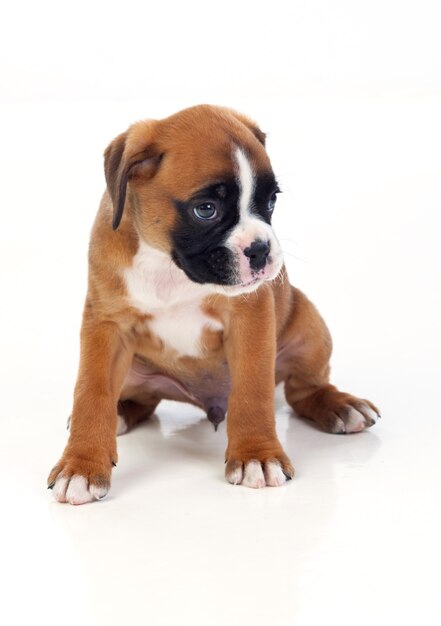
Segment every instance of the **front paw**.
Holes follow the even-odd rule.
[[[261,488],[267,486],[277,487],[283,485],[287,480],[291,480],[294,476],[294,469],[288,457],[281,451],[274,451],[274,454],[248,453],[237,453],[228,457],[225,471],[226,479],[232,484],[236,485],[240,484],[252,488]]]
[[[56,501],[76,505],[103,499],[110,490],[112,465],[116,464],[112,460],[112,455],[100,455],[93,451],[86,451],[79,449],[66,449],[61,459],[52,470],[48,478],[48,488],[52,490],[53,495]]]

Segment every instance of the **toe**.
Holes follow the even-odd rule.
[[[89,490],[94,499],[99,500],[103,499],[107,494],[108,492],[108,487],[103,486],[99,485],[95,485],[93,483],[89,485]]]
[[[261,463],[258,461],[251,461],[246,464],[245,469],[244,476],[242,482],[243,485],[248,487],[255,488],[260,488],[265,486],[265,479]]]
[[[346,432],[349,433],[361,432],[366,426],[366,421],[364,416],[361,412],[354,408],[350,407],[347,413],[345,420]]]
[[[57,478],[53,486],[52,491],[53,496],[56,501],[61,502],[66,502],[66,492],[69,480],[62,476]]]
[[[264,474],[266,485],[271,486],[281,486],[286,482],[287,478],[279,462],[277,461],[269,461],[264,464]]]
[[[344,422],[340,417],[336,416],[335,416],[332,421],[332,425],[330,429],[332,433],[337,434],[345,434],[346,432],[346,427]]]
[[[83,503],[89,502],[95,499],[91,492],[89,491],[87,479],[83,476],[78,475],[74,475],[70,480],[66,492],[66,501],[71,504],[76,505],[85,504]]]
[[[228,461],[226,466],[226,470],[225,472],[227,480],[233,485],[237,485],[241,483],[243,478],[243,463],[236,461]]]
[[[90,484],[87,478],[81,475],[74,475],[69,479],[62,476],[57,478],[53,487],[53,495],[56,501],[64,503],[66,502],[73,505],[79,505],[104,498],[108,491],[108,487],[103,484]]]
[[[282,451],[280,454],[272,456],[268,459],[264,459],[260,460],[255,457],[250,460],[245,461],[239,460],[228,460],[226,464],[226,477],[229,482],[236,485],[238,484],[255,489],[259,489],[266,486],[270,486],[275,487],[283,485],[294,477],[294,470],[289,459]]]
[[[364,402],[363,402],[355,406],[357,410],[364,415],[366,422],[366,427],[370,427],[376,423],[379,416],[378,411]]]
[[[78,505],[97,500],[103,499],[107,494],[110,487],[110,481],[103,476],[92,476],[91,479],[79,474],[75,474],[69,477],[65,475],[59,475],[53,483],[48,486],[52,489],[53,498],[58,502]]]

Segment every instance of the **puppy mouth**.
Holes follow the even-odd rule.
[[[225,286],[224,288],[227,293],[233,294],[237,294],[246,293],[252,291],[265,281],[265,278],[261,277],[256,277],[249,281],[236,283],[232,285]]]
[[[280,272],[282,265],[279,259],[272,268],[265,268],[256,273],[252,272],[250,280],[239,280],[227,288],[228,291],[233,294],[248,293],[253,291],[260,287],[260,285],[266,282],[270,282],[277,278]],[[239,278],[236,274],[236,280]]]
[[[274,263],[273,259],[269,257],[269,263],[260,269],[252,269],[248,267],[241,267],[245,264],[240,262],[240,254],[224,248],[219,248],[206,255],[198,255],[197,257],[185,256],[173,248],[171,256],[175,265],[184,272],[191,281],[200,284],[210,285],[217,291],[233,295],[252,292],[258,288],[262,283],[273,280],[278,273],[281,266],[278,262]]]
[[[243,282],[236,285],[235,286],[242,288],[242,287],[246,287],[251,286],[266,279],[262,278],[263,277],[256,277],[251,280],[247,282]]]

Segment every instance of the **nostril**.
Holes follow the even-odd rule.
[[[250,261],[250,265],[251,269],[257,270],[261,269],[265,266],[270,250],[270,243],[267,241],[255,240],[250,246],[244,249],[244,255],[248,257]]]

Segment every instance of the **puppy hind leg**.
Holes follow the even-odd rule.
[[[298,416],[308,418],[319,424],[324,431],[336,434],[342,434],[359,432],[375,424],[379,415],[378,409],[368,400],[360,399],[345,392],[341,392],[334,386],[328,383],[320,386],[313,386],[306,388],[293,377],[289,377],[285,384],[285,394],[287,401],[292,407]]]
[[[293,289],[294,306],[284,339],[285,346],[292,342],[291,354],[282,356],[282,377],[285,381],[285,394],[287,401],[298,415],[315,421],[324,430],[331,433],[346,433],[359,432],[373,425],[379,416],[378,409],[370,402],[340,391],[329,382],[330,369],[329,364],[332,348],[332,341],[326,325],[314,305],[298,289]]]

